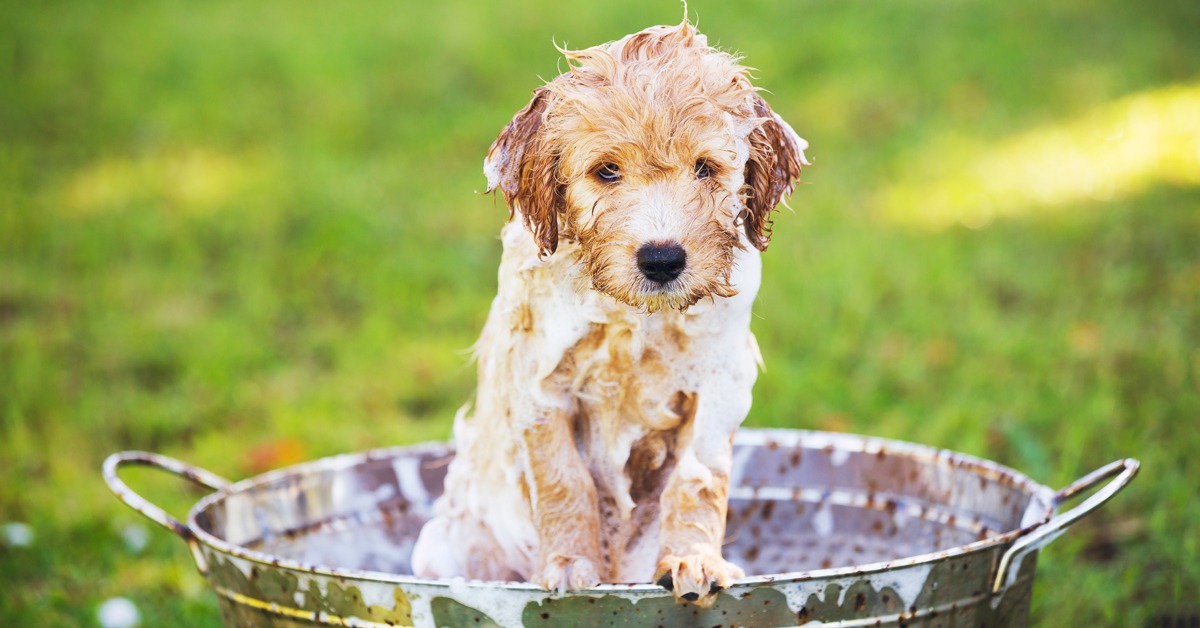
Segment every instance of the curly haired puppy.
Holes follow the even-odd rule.
[[[570,70],[541,87],[494,141],[484,163],[490,191],[499,187],[516,219],[504,227],[498,290],[477,348],[479,382],[473,418],[460,413],[455,426],[457,450],[432,519],[423,529],[412,558],[416,574],[433,577],[529,580],[551,589],[580,589],[600,583],[660,582],[681,599],[706,605],[743,570],[722,559],[733,434],[748,412],[759,354],[748,325],[770,233],[769,215],[800,174],[806,144],[759,96],[737,58],[716,50],[686,21],[675,27],[657,26],[606,45],[565,53]]]

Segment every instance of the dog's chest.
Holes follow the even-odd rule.
[[[644,537],[656,527],[659,496],[673,463],[681,429],[691,420],[695,406],[694,348],[687,334],[683,315],[669,315],[631,323],[621,322],[595,326],[574,349],[572,389],[576,402],[575,430],[577,445],[593,476],[601,505],[601,518],[610,560],[617,570]]]
[[[648,432],[673,429],[683,420],[687,397],[695,387],[695,362],[682,315],[652,316],[634,324],[624,321],[594,325],[573,351],[574,370],[571,387],[581,414],[588,422],[606,434],[640,436]]]

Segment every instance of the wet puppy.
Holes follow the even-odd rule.
[[[444,493],[414,548],[414,570],[423,576],[529,580],[551,589],[580,589],[604,582],[660,582],[680,598],[706,605],[743,570],[722,559],[733,434],[749,410],[759,354],[749,327],[751,307],[760,283],[760,254],[770,239],[770,213],[800,175],[806,144],[760,97],[735,57],[709,47],[704,36],[686,21],[676,27],[657,26],[602,46],[564,53],[571,69],[540,88],[497,138],[484,161],[490,190],[499,188],[516,218],[504,227],[498,291],[476,349],[479,381],[473,417],[461,412],[455,426],[457,456],[449,467]]]

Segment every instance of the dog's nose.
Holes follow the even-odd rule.
[[[638,267],[647,278],[657,283],[664,284],[678,277],[686,266],[686,253],[682,246],[676,243],[650,243],[642,246],[637,253],[637,259]]]

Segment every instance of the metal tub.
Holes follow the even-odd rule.
[[[119,499],[187,541],[198,567],[216,593],[227,626],[688,626],[1026,626],[1038,550],[1121,490],[1137,473],[1137,460],[1117,460],[1057,492],[999,464],[949,451],[884,439],[812,431],[743,429],[736,436],[725,556],[743,567],[748,576],[722,592],[711,609],[677,603],[666,590],[654,585],[608,585],[557,595],[527,583],[421,579],[410,575],[410,548],[437,495],[452,449],[437,443],[325,458],[234,483],[167,457],[141,452],[118,452],[104,461],[105,480]],[[184,525],[131,491],[117,476],[118,467],[134,464],[156,466],[216,491],[193,506]],[[1109,480],[1075,508],[1059,513],[1060,504]]]

